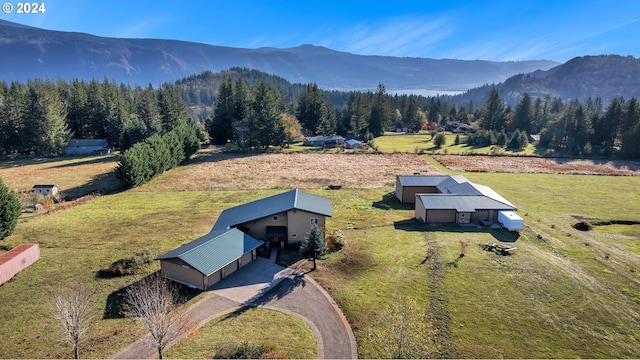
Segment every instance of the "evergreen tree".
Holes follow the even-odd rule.
[[[251,146],[250,117],[250,108],[251,96],[247,87],[242,78],[239,78],[236,82],[234,90],[233,102],[234,106],[233,122],[232,124],[234,137],[241,149],[245,149]]]
[[[233,125],[235,108],[234,103],[233,82],[231,77],[225,77],[222,82],[218,91],[216,98],[214,114],[207,129],[213,143],[222,144],[233,139]]]
[[[501,131],[505,126],[505,107],[503,103],[500,99],[498,93],[496,89],[492,89],[491,93],[484,105],[482,109],[481,114],[480,124],[482,129],[489,130]]]
[[[389,127],[389,117],[390,119],[389,108],[386,92],[384,85],[379,83],[371,110],[369,124],[369,132],[375,137],[383,135],[385,129]]]
[[[33,143],[38,152],[45,153],[62,152],[71,136],[71,135],[66,123],[66,113],[65,104],[61,101],[60,96],[52,82],[51,81],[33,83],[30,88],[30,125],[33,132]]]
[[[306,257],[311,257],[313,260],[313,270],[317,269],[316,268],[316,260],[323,255],[328,252],[326,245],[323,233],[322,232],[316,223],[311,223],[310,231],[309,234],[302,243],[300,247],[300,252]]]
[[[22,206],[17,195],[7,187],[0,178],[0,240],[1,240],[12,234],[18,222],[18,219],[22,212]]]
[[[511,125],[513,130],[519,129],[528,133],[532,132],[533,104],[532,99],[527,91],[517,105],[514,112]]]
[[[162,131],[162,119],[156,96],[155,91],[151,85],[143,89],[138,89],[136,97],[137,97],[136,104],[136,114],[138,115],[139,119],[143,121],[147,129],[147,136],[149,136]]]
[[[313,83],[314,84],[307,84],[304,88],[296,108],[296,116],[303,128],[308,130],[315,134],[320,134],[322,130],[326,128],[326,126],[322,126],[327,123],[327,108],[317,84]]]
[[[446,143],[446,135],[442,132],[440,132],[434,137],[433,141],[435,146],[439,149],[443,147]]]
[[[264,149],[271,145],[278,146],[282,146],[286,138],[282,118],[283,108],[280,93],[271,86],[267,87],[264,82],[260,81],[251,89],[252,99],[251,106],[250,127],[251,139],[253,142],[253,146]]]

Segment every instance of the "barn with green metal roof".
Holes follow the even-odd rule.
[[[204,290],[252,261],[256,259],[256,249],[264,243],[237,229],[233,228],[225,231],[213,231],[195,240],[156,258],[156,260],[160,260],[161,276],[189,286]]]

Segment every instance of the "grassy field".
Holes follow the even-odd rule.
[[[385,135],[375,138],[373,142],[379,151],[388,153],[399,152],[404,152],[420,154],[424,153],[433,154],[444,154],[457,155],[476,154],[493,155],[497,154],[512,155],[534,155],[536,150],[535,146],[531,144],[521,151],[516,151],[509,149],[494,149],[494,146],[482,147],[474,147],[464,144],[466,136],[460,133],[460,144],[455,145],[456,134],[447,133],[445,145],[438,149],[434,144],[430,134],[425,133],[407,134],[385,133]]]
[[[144,332],[140,326],[122,318],[102,318],[109,295],[156,268],[156,263],[138,275],[112,279],[96,279],[95,274],[100,267],[146,249],[158,255],[207,232],[222,209],[281,192],[292,184],[281,172],[295,176],[302,190],[331,198],[334,214],[327,227],[343,229],[348,243],[342,251],[330,254],[311,275],[324,286],[343,309],[357,336],[359,357],[372,359],[384,355],[371,337],[386,304],[408,298],[414,299],[431,314],[430,321],[439,334],[437,355],[454,358],[634,358],[640,353],[640,233],[638,226],[608,225],[583,233],[570,226],[585,219],[638,220],[640,202],[630,201],[640,186],[640,176],[613,177],[584,175],[464,173],[472,181],[492,187],[517,206],[528,227],[518,234],[472,227],[430,227],[414,222],[411,208],[399,203],[390,193],[395,173],[412,173],[417,165],[438,173],[446,170],[428,157],[403,158],[405,166],[385,165],[386,182],[375,176],[368,186],[325,190],[326,183],[312,178],[335,156],[335,177],[346,176],[340,169],[348,163],[348,175],[361,174],[364,183],[377,172],[365,169],[383,158],[374,155],[304,154],[319,157],[317,169],[309,172],[309,159],[290,154],[275,154],[289,167],[272,169],[273,158],[255,157],[257,167],[233,166],[234,160],[200,156],[186,166],[168,172],[141,188],[105,196],[73,208],[20,221],[16,232],[2,243],[10,246],[30,241],[40,243],[42,258],[0,288],[0,358],[58,358],[72,356],[68,346],[60,342],[46,307],[52,289],[78,284],[97,290],[93,306],[96,317],[81,350],[81,357],[106,358]],[[200,358],[211,354],[214,344],[206,345],[221,335],[226,326],[239,327],[229,319],[219,319],[166,353],[173,357]],[[294,319],[269,312],[256,315],[249,311],[241,315],[256,320],[235,337],[238,341],[255,339],[255,334],[277,323],[277,332],[305,335],[310,331]],[[287,338],[268,340],[295,357],[313,357],[299,343],[308,340]],[[482,242],[508,241],[517,249],[512,256],[500,256],[480,249]],[[87,160],[65,168],[67,173],[89,173]],[[231,170],[235,191],[219,176]],[[279,178],[283,185],[263,186],[263,178]],[[36,173],[47,170],[32,168],[40,164],[23,164],[24,171]],[[460,239],[471,244],[460,258]],[[0,177],[5,178],[8,167],[0,167]]]

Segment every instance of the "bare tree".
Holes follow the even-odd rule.
[[[85,289],[76,288],[72,289],[63,289],[54,294],[52,302],[50,304],[53,317],[61,323],[63,338],[73,346],[74,358],[79,360],[79,347],[81,336],[89,329],[91,322],[90,303],[93,295],[93,291],[88,291]]]
[[[123,309],[125,316],[142,322],[149,332],[151,337],[151,345],[157,348],[159,359],[163,359],[163,352],[169,343],[175,340],[189,329],[187,318],[178,306],[181,302],[180,296],[177,289],[173,284],[161,277],[157,272],[132,285],[127,290]]]

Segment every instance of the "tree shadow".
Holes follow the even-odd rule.
[[[71,168],[77,166],[105,163],[111,162],[118,161],[118,156],[114,154],[110,155],[100,156],[94,156],[88,155],[84,157],[79,156],[67,157],[62,157],[58,159],[63,160],[68,160],[73,159],[84,158],[84,160],[76,162],[56,165],[50,168]]]
[[[247,301],[246,305],[255,306],[260,306],[265,305],[271,301],[280,299],[286,296],[292,292],[297,288],[303,288],[307,285],[304,279],[304,274],[294,273],[278,283],[278,284],[272,287],[264,289],[251,299]]]
[[[465,256],[464,254],[460,254],[456,259],[452,261],[447,263],[446,266],[451,267],[457,268],[459,263],[461,260]]]
[[[394,222],[394,228],[397,230],[401,230],[411,232],[438,232],[461,233],[487,233],[493,236],[497,240],[503,242],[508,242],[512,243],[517,241],[520,236],[519,232],[515,232],[509,231],[503,228],[498,229],[482,226],[479,224],[462,225],[450,224],[429,224],[421,223],[414,218],[411,219]]]

